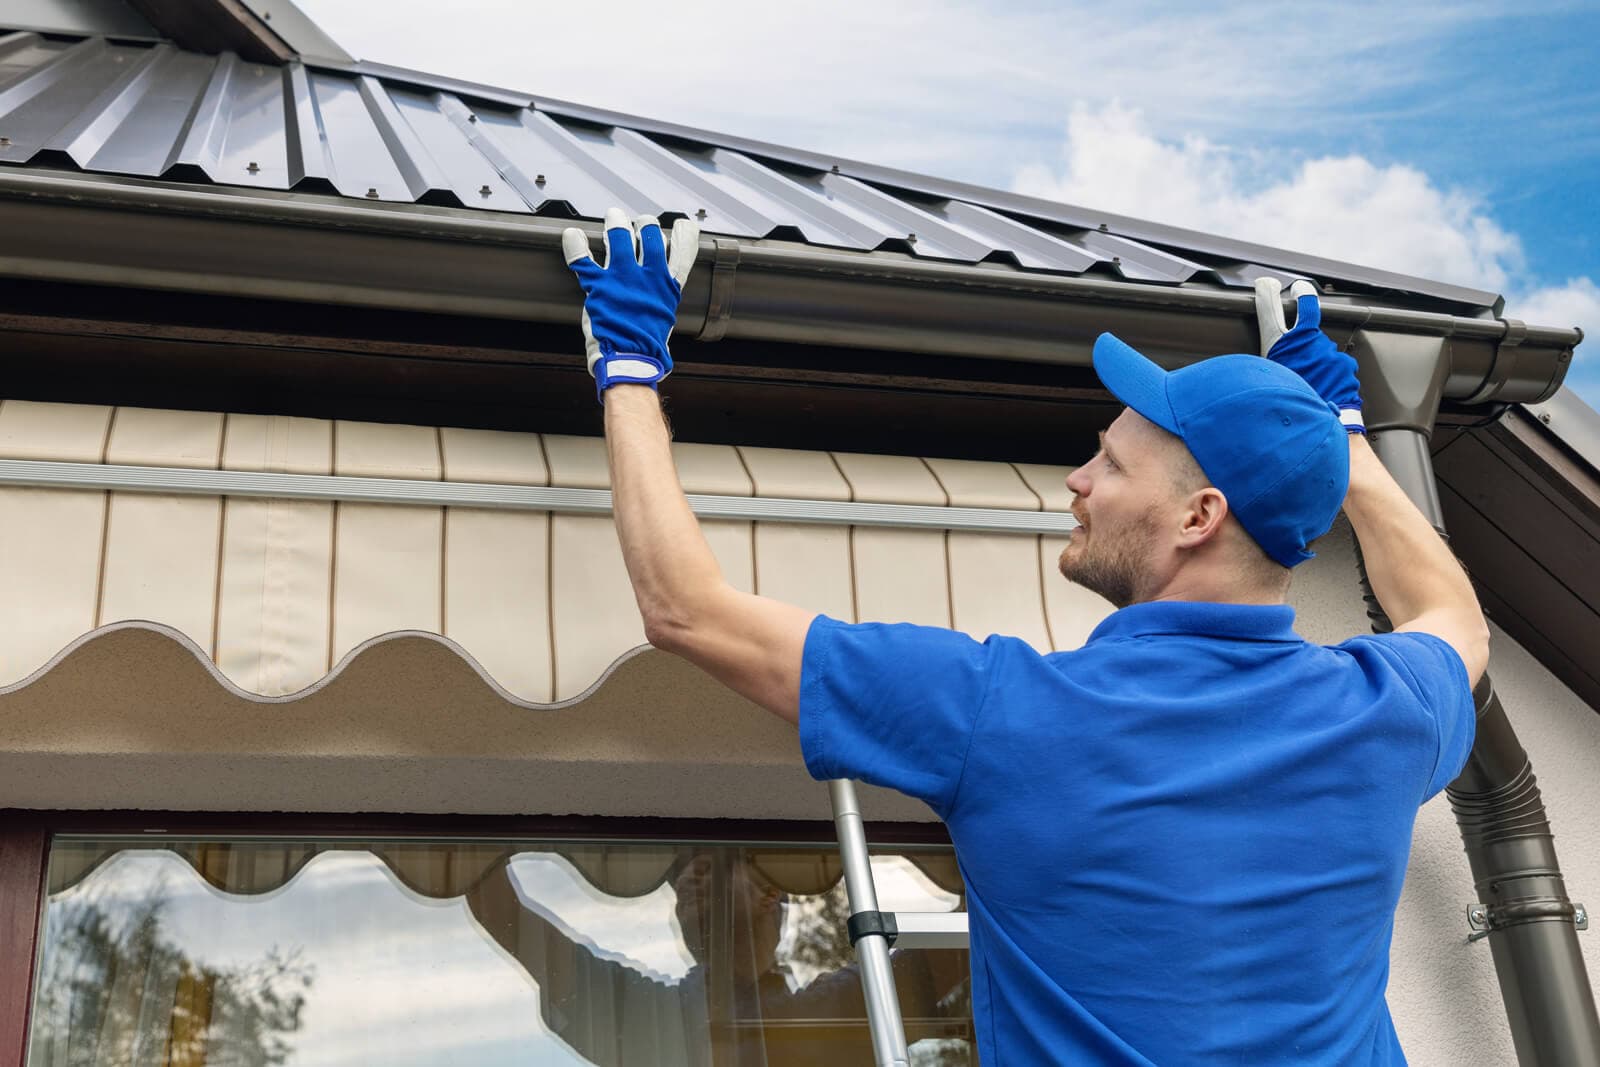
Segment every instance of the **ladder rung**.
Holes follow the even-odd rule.
[[[893,914],[898,931],[894,944],[898,949],[965,949],[969,947],[968,915],[964,912],[901,912]]]

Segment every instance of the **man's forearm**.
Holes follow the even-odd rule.
[[[604,416],[616,525],[625,561],[647,631],[654,640],[680,620],[699,595],[722,584],[721,571],[684,496],[671,455],[670,440],[657,393],[645,385],[620,385],[607,390]]]
[[[1446,611],[1481,619],[1481,609],[1466,574],[1442,538],[1383,467],[1364,435],[1351,435],[1350,487],[1344,507],[1360,545],[1373,592],[1397,629],[1429,614]]]

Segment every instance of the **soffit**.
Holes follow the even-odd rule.
[[[1591,446],[1600,439],[1600,416],[1564,389],[1550,405],[1516,406],[1491,425],[1472,432],[1456,431],[1436,434],[1434,463],[1444,515],[1452,545],[1469,568],[1488,614],[1564,683],[1600,712],[1600,481],[1600,457]]]

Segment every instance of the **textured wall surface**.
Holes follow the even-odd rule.
[[[1487,940],[1467,944],[1466,907],[1475,900],[1469,868],[1447,799],[1442,793],[1419,812],[1405,888],[1396,917],[1388,998],[1403,1048],[1414,1067],[1502,1067],[1516,1062]],[[1591,905],[1600,900],[1600,835],[1591,827],[1595,812],[1600,810],[1600,717],[1503,633],[1495,629],[1490,670],[1508,714],[1531,759],[1549,811],[1568,892],[1575,901]],[[1319,558],[1300,568],[1292,595],[1299,631],[1312,640],[1331,643],[1367,629],[1348,529],[1342,524],[1318,545]],[[1579,933],[1592,983],[1600,976],[1600,929]],[[1321,921],[1317,915],[1307,915],[1307,924]]]

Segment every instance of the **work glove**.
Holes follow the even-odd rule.
[[[588,236],[576,227],[564,230],[562,238],[563,255],[586,295],[582,318],[588,367],[602,404],[606,388],[624,383],[648,384],[653,388],[673,370],[668,345],[682,291],[698,251],[699,226],[687,218],[673,224],[670,255],[657,218],[645,214],[630,220],[620,208],[611,208],[605,218],[606,265],[602,267],[591,257]]]
[[[1293,282],[1289,292],[1296,302],[1296,319],[1292,329],[1287,330],[1281,297],[1281,285],[1275,278],[1263,277],[1255,281],[1255,303],[1261,337],[1262,354],[1299,374],[1324,400],[1338,409],[1340,420],[1348,432],[1365,434],[1356,360],[1337,346],[1320,328],[1320,304],[1312,283],[1303,279]]]

